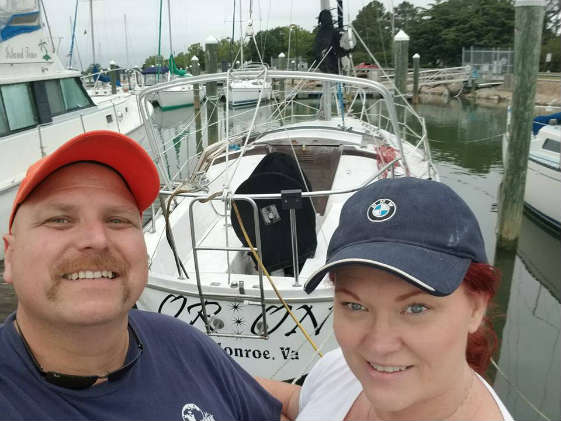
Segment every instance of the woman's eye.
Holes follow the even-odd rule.
[[[426,305],[418,303],[413,303],[415,304],[408,305],[405,310],[406,313],[413,314],[420,314],[428,310],[429,309]]]
[[[365,307],[358,303],[352,302],[346,302],[342,304],[349,310],[355,312],[361,311],[365,311],[366,309]]]

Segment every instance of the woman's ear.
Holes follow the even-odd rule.
[[[471,334],[477,331],[481,324],[486,312],[489,300],[489,296],[485,294],[481,293],[473,292],[467,292],[467,296],[471,304],[471,311],[468,329]]]

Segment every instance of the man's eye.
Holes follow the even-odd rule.
[[[128,220],[128,219],[117,217],[113,217],[108,219],[108,222],[112,224],[126,224],[130,223]]]
[[[430,309],[426,306],[426,305],[418,303],[413,303],[415,304],[408,305],[405,310],[405,313],[414,314],[420,314],[425,312]]]
[[[353,312],[364,311],[366,311],[366,308],[362,305],[358,303],[354,302],[344,302],[343,305],[344,306],[349,310]]]
[[[71,223],[70,218],[62,216],[56,216],[58,217],[54,217],[50,218],[46,221],[47,223],[56,224],[67,224]]]

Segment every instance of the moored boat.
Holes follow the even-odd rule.
[[[560,155],[561,133],[561,125],[545,124],[537,133],[531,142],[526,179],[526,184],[524,200],[527,207],[556,228],[561,230],[561,178]]]
[[[257,106],[247,128],[229,124],[235,113],[227,107],[219,118],[220,138],[206,147],[185,164],[186,172],[171,178],[163,166],[162,150],[175,142],[190,142],[194,132],[187,127],[183,129],[184,139],[161,139],[143,111],[152,150],[163,181],[161,195],[165,204],[144,232],[150,258],[149,282],[137,304],[138,308],[173,315],[203,330],[251,374],[288,380],[306,372],[320,354],[337,346],[331,330],[332,286],[326,278],[311,296],[302,290],[306,280],[324,262],[328,242],[337,225],[342,205],[353,192],[381,178],[409,176],[438,179],[438,174],[431,160],[424,121],[407,104],[395,103],[392,94],[382,85],[374,81],[322,73],[267,71],[273,86],[287,86],[290,79],[299,87],[310,81],[324,84],[326,95],[321,108],[306,116],[288,115],[291,103],[296,97],[296,90],[273,93],[278,102]],[[232,75],[228,72],[173,81],[160,87],[149,88],[140,95],[141,111],[156,90],[186,84],[217,82],[228,87]],[[236,72],[239,78],[258,79],[261,70]],[[261,120],[257,118],[263,107],[269,110],[268,117]]]
[[[15,6],[17,2],[9,2],[7,6],[0,6],[0,21],[2,37],[0,41],[0,158],[0,222],[3,232],[7,230],[9,211],[19,185],[28,167],[34,162],[50,153],[72,136],[89,130],[106,129],[128,134],[142,124],[135,95],[128,93],[114,95],[95,104],[82,85],[79,72],[65,68],[54,50],[54,46],[41,25],[39,1],[26,1],[23,6]],[[4,255],[0,249],[0,259]]]

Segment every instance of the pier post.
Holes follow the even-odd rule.
[[[202,135],[201,112],[200,89],[200,84],[194,84],[193,87],[194,101],[195,126],[196,134],[195,132],[196,150],[198,154],[203,150],[202,143]],[[200,75],[200,69],[199,60],[196,55],[191,58],[191,73],[195,76]]]
[[[207,100],[206,105],[207,111],[208,145],[218,142],[218,107],[217,82],[208,82],[206,88],[206,92]],[[205,40],[205,48],[207,68],[206,70],[207,74],[218,72],[217,71],[218,41],[214,37],[210,36]],[[229,87],[225,87],[227,90]]]
[[[278,56],[279,70],[286,70],[287,60],[285,55],[282,51]],[[279,101],[283,101],[285,97],[285,79],[280,79],[279,88]]]
[[[117,92],[116,86],[117,84],[117,71],[117,67],[116,63],[112,60],[111,59],[110,66],[110,74],[111,88],[111,92],[114,96]]]
[[[413,94],[412,100],[413,104],[417,104],[418,102],[419,80],[420,60],[420,56],[417,52],[413,56],[413,66],[414,70],[413,77],[413,89],[412,96]]]
[[[407,82],[408,60],[408,51],[409,37],[402,29],[394,36],[394,66],[395,70],[394,79],[394,83],[397,89],[404,95],[406,94]]]
[[[514,87],[511,106],[511,121],[506,134],[506,138],[508,146],[505,156],[503,179],[499,191],[497,233],[497,246],[506,249],[515,249],[520,232],[521,225],[532,122],[534,111],[537,74],[540,54],[541,37],[545,7],[545,0],[515,0]]]

